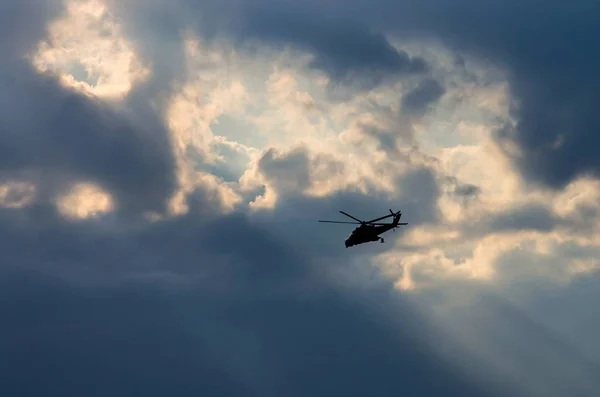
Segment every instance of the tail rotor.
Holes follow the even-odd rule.
[[[389,209],[390,213],[394,218],[394,221],[396,224],[392,229],[392,231],[396,231],[395,230],[397,226],[397,222],[400,220],[401,215],[401,211],[395,212],[391,210],[393,209]]]

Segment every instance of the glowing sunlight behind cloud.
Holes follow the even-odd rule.
[[[128,93],[136,82],[144,80],[150,72],[146,67],[142,66],[131,46],[123,36],[119,26],[102,0],[66,0],[66,15],[51,23],[48,29],[48,38],[40,43],[37,53],[33,55],[33,62],[37,69],[43,72],[48,71],[59,74],[64,84],[75,89],[101,97],[120,97]]]
[[[69,218],[76,219],[84,219],[108,213],[113,210],[114,204],[111,196],[99,187],[92,184],[82,183],[75,185],[69,192],[58,199],[57,206],[60,213]]]

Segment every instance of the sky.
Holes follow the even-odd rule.
[[[600,11],[595,1],[473,0],[305,0],[5,0],[0,3],[0,325],[0,394],[4,396],[342,396],[597,396],[600,391],[600,316],[595,305],[600,295],[600,157],[596,156],[600,118],[596,105],[600,59]],[[344,220],[340,209],[365,220],[385,215],[400,210],[407,225],[385,234],[385,242],[343,247],[352,226],[319,224],[317,219]]]

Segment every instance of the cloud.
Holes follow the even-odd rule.
[[[583,175],[597,172],[596,155],[588,149],[594,147],[593,134],[598,122],[593,106],[596,91],[595,76],[596,64],[599,59],[596,49],[586,38],[597,36],[596,11],[592,1],[582,1],[560,10],[551,2],[542,7],[535,1],[520,2],[510,6],[491,4],[481,6],[470,0],[462,0],[450,5],[434,0],[423,2],[405,2],[353,0],[349,2],[333,1],[317,5],[312,2],[295,5],[285,2],[259,1],[242,8],[246,12],[230,14],[230,19],[215,18],[215,24],[222,20],[237,21],[220,30],[237,35],[241,32],[255,33],[270,41],[308,45],[324,58],[318,58],[320,65],[344,65],[340,67],[327,66],[340,74],[355,65],[385,66],[388,70],[402,62],[381,40],[369,39],[366,33],[358,40],[345,40],[354,34],[344,26],[354,26],[357,32],[377,31],[414,37],[428,37],[447,43],[451,48],[490,60],[505,69],[509,77],[514,123],[507,125],[498,139],[509,141],[523,152],[513,159],[523,174],[533,181],[538,181],[553,187],[561,187]],[[354,43],[369,44],[369,51],[358,51],[364,47]],[[339,46],[337,38],[344,38]],[[552,55],[553,63],[547,60]]]
[[[413,90],[405,95],[402,99],[402,104],[405,111],[418,115],[422,115],[428,108],[430,104],[434,103],[445,93],[445,89],[438,81],[431,79],[426,79],[419,83],[419,85]]]
[[[36,37],[28,32],[29,41],[16,41],[20,48],[13,48],[15,53],[8,53],[8,59],[1,71],[0,80],[5,88],[0,96],[0,113],[2,120],[0,139],[0,178],[7,183],[14,180],[35,183],[37,201],[54,201],[76,183],[93,183],[109,191],[120,211],[138,213],[162,210],[169,195],[174,188],[174,162],[168,135],[162,122],[148,111],[133,114],[127,111],[127,104],[120,108],[69,88],[52,73],[39,73],[27,60],[43,37],[44,31],[35,28]],[[2,6],[13,9],[22,20],[17,24],[8,24],[15,34],[26,24],[44,25],[41,15],[58,17],[62,7],[48,3],[38,9],[9,3]],[[146,105],[129,103],[140,110]]]
[[[0,186],[0,197],[1,205],[6,208],[20,208],[29,205],[35,199],[36,187],[30,183],[24,182],[12,181]]]
[[[553,230],[560,224],[561,220],[557,217],[546,207],[535,205],[524,206],[496,217],[489,220],[490,224],[489,227],[494,230],[512,230],[516,231],[521,230],[538,230],[549,231]]]
[[[12,1],[3,2],[1,6],[1,28],[2,40],[0,40],[0,49],[5,56],[4,68],[12,64],[10,63],[17,57],[23,56],[25,52],[33,49],[39,39],[44,35],[47,21],[59,15],[61,11],[61,2],[58,0],[49,0],[36,7],[32,7],[27,3]]]
[[[486,58],[506,69],[513,98],[512,112],[515,122],[499,132],[498,140],[506,140],[518,147],[521,153],[513,159],[523,174],[532,182],[537,181],[555,188],[562,187],[574,180],[589,173],[597,176],[597,157],[588,149],[594,146],[594,132],[598,127],[599,120],[592,107],[597,89],[595,74],[599,60],[598,49],[587,39],[598,35],[598,26],[594,22],[598,12],[591,1],[576,2],[564,9],[557,7],[557,1],[541,5],[535,1],[481,6],[469,0],[453,2],[452,6],[435,0],[419,3],[404,2],[398,4],[385,0],[374,3],[357,0],[345,5],[343,16],[388,31],[405,32],[437,38],[457,49]],[[330,11],[342,3],[332,2]],[[384,9],[386,13],[375,11]]]
[[[13,16],[2,25],[0,80],[0,232],[4,259],[0,265],[0,333],[5,336],[0,348],[9,365],[0,367],[0,389],[6,394],[60,390],[67,394],[126,394],[133,384],[143,393],[290,395],[440,394],[468,396],[597,394],[597,314],[585,308],[596,298],[600,231],[597,225],[599,188],[591,160],[570,163],[564,173],[549,179],[524,156],[535,154],[542,165],[556,153],[569,153],[583,128],[552,142],[556,149],[539,150],[541,134],[528,134],[539,126],[577,127],[570,112],[577,108],[586,121],[588,86],[568,91],[575,78],[558,72],[559,66],[575,67],[565,57],[538,74],[540,52],[577,57],[555,39],[556,52],[547,44],[535,47],[546,22],[527,26],[528,19],[493,5],[476,6],[463,0],[450,7],[432,0],[418,3],[387,1],[311,2],[167,1],[45,3],[37,7],[8,0],[0,8]],[[409,224],[385,235],[387,244],[368,244],[348,249],[342,243],[354,225],[320,225],[318,219],[335,219],[340,209],[367,220],[386,213],[398,209]],[[80,76],[79,63],[109,83],[103,88]],[[505,34],[511,18],[522,28]],[[549,181],[554,190],[532,183],[532,179]],[[542,111],[547,100],[555,115]],[[78,33],[60,36],[60,27]]]
[[[309,159],[305,149],[299,148],[279,156],[272,147],[266,151],[260,159],[258,163],[259,171],[267,178],[268,182],[274,184],[277,190],[284,193],[288,192],[301,192],[309,187],[310,181]]]
[[[479,193],[480,190],[479,187],[471,184],[465,184],[461,185],[457,185],[455,188],[455,193],[460,196],[466,197],[470,197],[475,196]]]
[[[2,93],[4,99],[0,108],[5,133],[0,136],[1,146],[0,170],[6,177],[15,173],[46,186],[50,198],[56,195],[55,188],[63,189],[71,183],[90,182],[98,184],[109,190],[116,197],[117,205],[125,211],[142,209],[158,212],[174,186],[173,168],[174,163],[167,134],[161,122],[150,119],[142,121],[110,106],[78,93],[67,90],[51,77],[37,75],[30,69],[24,68],[6,73],[0,78],[13,89]],[[26,116],[35,113],[35,119]]]
[[[390,75],[407,75],[427,72],[427,63],[422,58],[416,57],[412,58],[404,51],[394,48],[383,35],[358,25],[336,23],[337,21],[318,17],[317,14],[287,9],[283,7],[274,7],[267,9],[257,9],[246,17],[244,26],[241,33],[244,36],[256,37],[272,43],[281,43],[287,45],[294,45],[315,55],[309,66],[325,71],[333,80],[341,82],[358,82],[368,89],[382,82]]]
[[[421,395],[445,392],[454,395],[482,395],[478,387],[456,377],[445,365],[428,357],[425,346],[420,343],[417,328],[397,334],[387,325],[385,315],[367,300],[361,306],[344,291],[328,293],[298,301],[294,296],[279,295],[276,299],[207,300],[204,293],[188,291],[164,291],[149,286],[130,284],[118,288],[78,290],[45,277],[10,277],[12,283],[28,282],[27,296],[15,288],[2,288],[2,313],[12,318],[10,324],[3,323],[2,351],[12,359],[10,367],[3,367],[3,390],[8,393],[18,390],[25,395],[34,395],[43,390],[58,390],[68,395],[93,391],[125,396],[132,384],[147,395],[161,395],[174,387],[185,393],[202,393],[209,396],[238,393],[250,395],[304,395],[308,392],[322,396],[338,391],[351,396],[372,392],[384,395],[400,376],[407,378],[401,387]],[[15,307],[38,315],[24,316],[10,310]],[[419,320],[407,310],[403,312],[416,326]],[[366,370],[363,363],[373,361],[378,364]],[[361,374],[353,380],[348,380],[347,373]],[[97,373],[103,373],[103,382],[98,382]],[[381,299],[378,293],[366,298]],[[55,363],[56,354],[61,356],[60,363]],[[43,313],[52,313],[51,319]]]
[[[2,78],[7,88],[2,105],[2,173],[7,182],[2,201],[12,204],[0,211],[2,240],[6,259],[2,265],[2,334],[6,336],[0,347],[11,367],[1,366],[3,394],[38,394],[42,390],[59,390],[67,395],[94,391],[120,395],[133,383],[146,394],[161,394],[174,388],[218,396],[224,392],[264,395],[326,393],[339,389],[361,394],[376,387],[386,390],[398,373],[416,371],[437,376],[437,383],[419,381],[416,375],[407,387],[424,393],[455,389],[462,394],[476,394],[476,387],[455,376],[428,351],[425,341],[416,343],[419,333],[399,338],[390,326],[373,324],[372,319],[386,319],[371,302],[382,293],[377,289],[361,297],[349,290],[338,290],[311,254],[302,254],[277,237],[277,231],[269,231],[268,224],[256,225],[245,213],[220,217],[217,211],[207,214],[198,207],[220,204],[223,197],[214,197],[207,184],[194,186],[188,197],[192,211],[173,217],[126,222],[128,213],[165,212],[164,206],[176,190],[181,154],[171,143],[171,133],[136,95],[110,104],[65,87],[55,75],[41,75],[31,67],[4,71]],[[18,177],[34,184],[38,198],[22,208],[15,208],[15,194],[29,192],[10,181]],[[364,374],[351,390],[345,387],[347,372]],[[379,369],[363,372],[363,364],[375,358],[381,363]],[[99,370],[110,380],[96,386]],[[355,303],[356,298],[375,308],[375,312]],[[269,175],[283,165],[275,161],[276,168],[263,167]],[[109,212],[112,197],[120,210]],[[396,356],[412,357],[399,366]],[[60,364],[51,365],[57,355],[61,357]],[[198,375],[211,380],[198,382]],[[365,336],[374,343],[363,344]]]
[[[51,70],[60,75],[62,80],[66,84],[101,97],[119,97],[127,94],[134,84],[147,78],[150,71],[141,65],[130,45],[123,37],[119,24],[112,18],[105,4],[97,0],[69,1],[65,3],[66,16],[49,24],[49,39],[40,43],[37,53],[33,55],[33,64],[42,72]]]
[[[110,195],[100,189],[96,186],[87,184],[76,184],[69,193],[60,198],[57,203],[59,212],[67,217],[77,219],[87,218],[112,211],[114,204]]]

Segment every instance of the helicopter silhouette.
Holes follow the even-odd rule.
[[[383,216],[369,221],[363,221],[343,211],[338,212],[355,220],[356,222],[333,221],[325,220],[319,220],[319,222],[324,223],[353,224],[361,224],[356,228],[355,228],[345,241],[346,248],[365,243],[379,241],[384,244],[384,238],[379,236],[389,230],[395,230],[396,227],[400,225],[408,225],[408,223],[401,223],[399,222],[402,215],[401,210],[395,213],[390,209],[390,215]],[[393,221],[390,223],[376,223],[379,221],[393,216]]]

